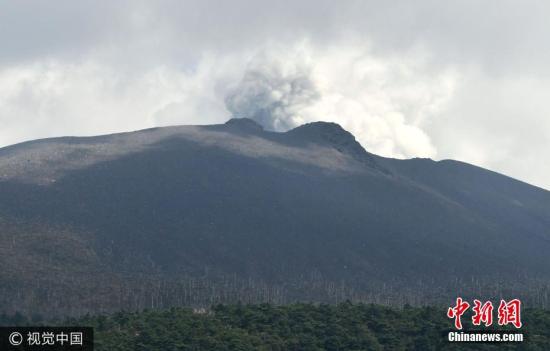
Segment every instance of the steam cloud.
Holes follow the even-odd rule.
[[[322,120],[338,123],[353,133],[364,146],[371,151],[382,155],[396,157],[435,157],[437,153],[428,135],[422,128],[423,123],[433,118],[450,97],[454,84],[454,76],[447,71],[435,76],[424,71],[423,62],[393,62],[389,60],[376,58],[367,51],[349,48],[320,53],[303,43],[291,50],[269,49],[255,57],[248,66],[241,81],[225,97],[226,108],[236,117],[246,117],[254,119],[267,129],[278,131],[285,131],[307,122]]]
[[[304,109],[317,103],[321,98],[321,94],[311,76],[310,67],[290,60],[285,64],[280,61],[269,61],[268,57],[263,54],[260,59],[253,60],[246,71],[243,78],[238,87],[229,93],[225,99],[226,107],[235,117],[246,117],[254,119],[267,129],[278,131],[285,131],[303,123],[304,119],[302,115]]]

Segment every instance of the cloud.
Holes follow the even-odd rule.
[[[548,92],[550,88],[550,30],[546,17],[550,4],[540,1],[398,1],[356,1],[302,0],[289,3],[248,0],[224,1],[204,0],[174,1],[57,1],[53,3],[0,1],[0,146],[36,138],[66,135],[88,135],[174,124],[198,124],[221,123],[232,114],[251,116],[270,128],[283,131],[303,122],[318,120],[335,121],[352,132],[369,151],[392,157],[424,157],[461,159],[549,188],[547,162],[550,139]]]
[[[461,79],[444,111],[426,127],[426,131],[432,138],[438,149],[440,158],[450,158],[462,160],[486,167],[549,189],[548,174],[550,174],[550,163],[545,162],[550,148],[550,106],[548,102],[550,98],[549,82],[542,77],[525,76],[521,77],[489,75],[475,66],[461,71]]]
[[[239,85],[227,94],[225,101],[227,109],[236,117],[246,117],[254,119],[267,129],[278,131],[286,131],[305,122],[304,110],[319,102],[322,96],[312,74],[312,65],[306,57],[306,52],[291,53],[291,55],[285,54],[278,50],[268,50],[260,54],[250,62]]]
[[[351,43],[329,49],[314,48],[308,43],[300,43],[292,48],[269,48],[254,57],[239,84],[229,92],[225,99],[227,108],[234,116],[252,118],[270,130],[285,131],[307,122],[322,120],[338,123],[353,133],[364,146],[372,152],[390,157],[435,157],[438,151],[422,128],[424,122],[435,118],[441,106],[445,105],[452,94],[455,79],[453,70],[433,71],[429,69],[427,59],[420,53],[407,60],[390,56],[378,57],[371,53],[367,46]]]
[[[0,70],[0,145],[7,145],[27,140],[54,136],[73,135],[86,136],[178,124],[204,124],[225,122],[228,115],[223,103],[223,92],[219,92],[216,85],[235,78],[229,78],[231,70],[226,67],[223,59],[205,57],[195,70],[187,72],[160,65],[137,71],[126,72],[115,65],[106,65],[93,60],[72,64],[47,60]]]

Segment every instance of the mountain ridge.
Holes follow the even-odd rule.
[[[164,127],[97,137],[52,139],[7,152],[0,148],[0,266],[5,268],[0,274],[0,309],[8,311],[37,309],[53,313],[77,314],[101,311],[242,301],[285,303],[295,301],[339,301],[343,299],[394,304],[446,301],[459,293],[492,297],[516,294],[541,307],[548,303],[550,268],[550,192],[464,163],[418,159],[406,160],[388,159],[367,152],[350,133],[333,123],[312,123],[284,133],[265,131],[249,120],[234,120],[221,125]]]

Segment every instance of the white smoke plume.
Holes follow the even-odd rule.
[[[254,119],[267,129],[279,131],[285,131],[305,122],[301,115],[305,109],[315,104],[320,100],[321,96],[315,81],[312,76],[311,65],[304,61],[302,57],[282,60],[281,56],[273,52],[268,53],[264,52],[250,62],[242,80],[236,89],[230,92],[225,99],[227,109],[236,117],[246,117]]]
[[[225,99],[226,107],[235,117],[250,117],[270,130],[285,131],[304,123],[314,121],[329,121],[338,123],[355,135],[359,142],[371,152],[393,157],[436,157],[437,151],[423,127],[441,111],[450,97],[455,83],[455,77],[452,71],[434,72],[427,67],[427,59],[417,53],[411,61],[374,57],[366,47],[356,48],[352,47],[315,50],[303,43],[290,50],[269,49],[256,56],[249,64],[240,83],[227,94]]]

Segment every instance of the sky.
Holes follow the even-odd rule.
[[[437,160],[449,158],[469,162],[550,190],[550,3],[546,1],[506,0],[327,1],[323,0],[265,1],[238,0],[72,1],[0,1],[0,147],[32,139],[70,135],[85,136],[171,125],[223,123],[232,116],[253,118],[269,130],[284,131],[304,123],[321,120],[335,122],[352,132],[368,151],[384,156],[400,158],[427,157]]]

